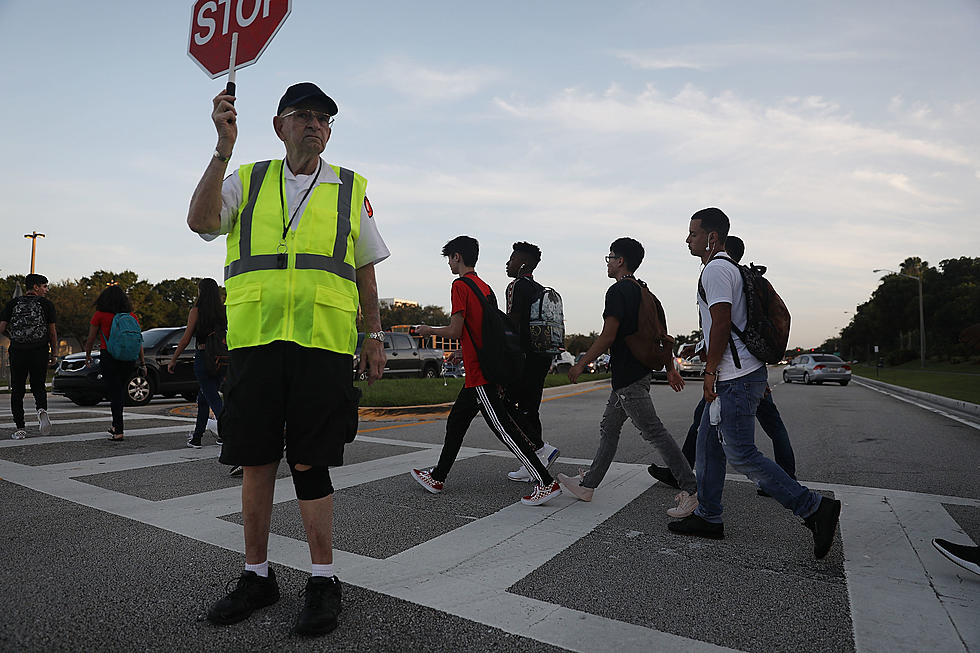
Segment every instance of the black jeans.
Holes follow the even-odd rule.
[[[482,412],[487,424],[497,437],[537,479],[541,485],[550,485],[554,481],[535,453],[535,449],[516,423],[510,410],[511,405],[500,396],[498,386],[490,384],[467,388],[462,388],[447,419],[445,440],[438,464],[432,472],[432,478],[444,482],[458,454],[467,429],[478,412]]]
[[[48,346],[26,349],[10,349],[9,358],[11,378],[11,412],[18,430],[25,428],[25,418],[23,401],[26,393],[26,382],[29,376],[31,390],[35,403],[35,409],[47,409],[46,390],[45,386],[49,353]]]
[[[112,415],[112,424],[115,435],[124,432],[123,415],[123,409],[126,386],[135,367],[135,362],[129,361],[121,361],[112,357],[107,350],[102,350],[100,354],[100,367],[106,394],[110,402]]]
[[[543,390],[544,382],[550,368],[551,356],[527,355],[523,373],[520,379],[507,390],[508,399],[517,406],[514,418],[519,426],[536,450],[541,448],[544,443],[539,411]]]

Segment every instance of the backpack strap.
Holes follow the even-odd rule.
[[[729,345],[735,367],[741,369],[740,359],[731,332],[734,332],[744,343],[743,331],[736,326],[732,320],[730,327]],[[705,265],[715,260],[725,260],[740,270],[740,265],[727,256],[721,256],[720,253],[711,257]],[[703,268],[700,276],[699,274],[698,285],[698,293],[701,299],[707,304],[706,292],[703,286],[701,278],[704,270]],[[710,338],[710,334],[705,334],[706,347]],[[699,327],[700,325],[700,315],[699,317]]]
[[[496,301],[491,288],[489,298],[485,296],[474,281],[464,275],[458,279],[462,281],[471,289],[478,299],[484,312],[487,311],[491,300],[493,305],[496,309]],[[470,336],[471,340],[475,347],[475,342],[473,338],[472,333],[467,324],[464,315],[464,327]]]

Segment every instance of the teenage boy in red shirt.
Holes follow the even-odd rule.
[[[520,499],[524,505],[540,505],[560,495],[562,490],[535,453],[535,448],[518,426],[508,411],[500,386],[486,380],[480,368],[478,352],[482,345],[482,303],[463,278],[471,279],[491,304],[496,302],[489,286],[476,275],[475,267],[479,252],[478,240],[468,236],[459,236],[446,243],[441,254],[447,257],[451,272],[460,277],[452,283],[451,321],[448,326],[434,327],[420,324],[416,332],[421,336],[437,335],[462,340],[463,359],[466,372],[465,383],[459,394],[447,419],[446,437],[438,464],[430,469],[413,469],[411,473],[414,479],[428,491],[437,494],[442,492],[445,480],[457,456],[467,429],[478,412],[482,412],[487,424],[497,437],[535,477],[536,484],[531,494]]]

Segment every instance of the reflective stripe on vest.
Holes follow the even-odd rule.
[[[296,253],[295,269],[322,270],[336,275],[349,281],[356,282],[355,268],[344,261],[347,251],[347,240],[351,231],[350,213],[354,182],[354,172],[345,168],[340,168],[341,185],[338,190],[336,236],[332,255]],[[271,162],[263,161],[254,164],[250,175],[248,199],[239,216],[239,258],[229,263],[224,270],[224,277],[226,281],[230,278],[247,272],[279,269],[279,254],[251,254],[251,237],[253,214],[258,195]]]

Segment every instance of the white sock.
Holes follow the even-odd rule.
[[[269,564],[267,560],[262,563],[256,564],[245,564],[245,570],[254,572],[261,577],[267,578],[269,574]]]
[[[312,564],[312,577],[324,577],[329,578],[334,576],[333,563],[328,564]]]

